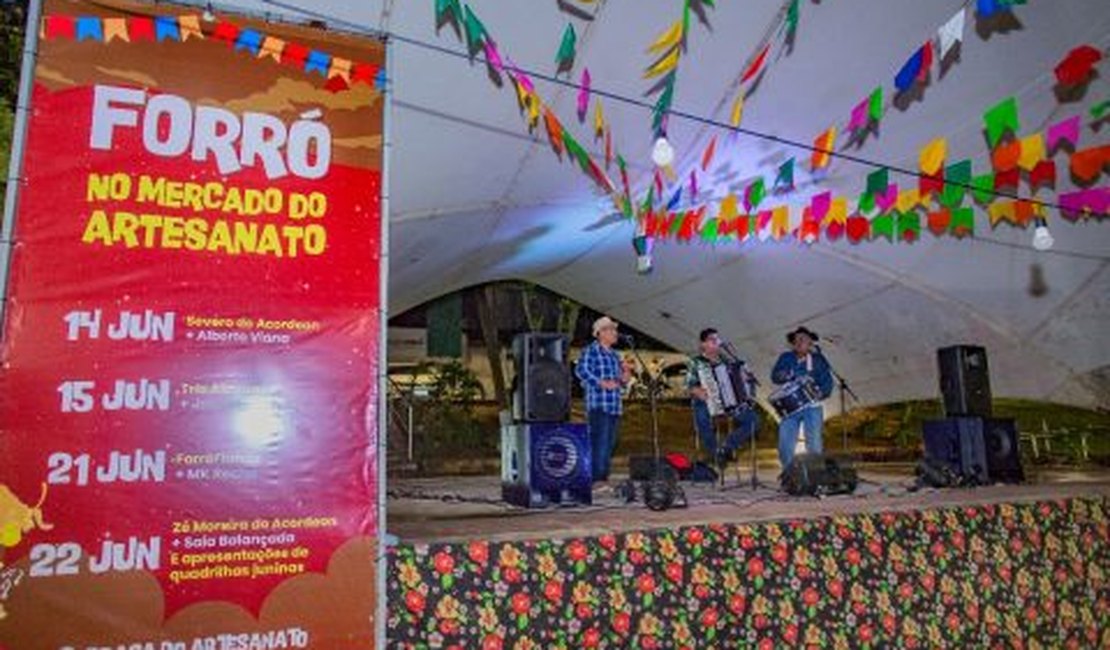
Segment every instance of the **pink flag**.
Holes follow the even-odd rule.
[[[864,128],[868,125],[869,119],[868,105],[869,100],[864,98],[852,111],[850,121],[848,125],[848,130],[853,131]]]
[[[885,192],[876,193],[876,203],[879,208],[880,213],[886,213],[896,204],[899,192],[897,184],[892,183],[887,188]]]
[[[811,203],[811,210],[813,218],[818,222],[822,221],[830,209],[832,196],[831,192],[827,192],[813,196]]]
[[[504,65],[495,43],[487,38],[485,41],[485,54],[489,65],[495,69],[499,73],[504,71]]]
[[[579,120],[583,121],[587,113],[590,95],[591,78],[588,68],[584,68],[582,72],[577,102],[577,109]]]
[[[690,173],[690,184],[691,200],[695,199],[698,192],[698,188],[696,170],[692,169]]]
[[[1078,146],[1080,121],[1080,116],[1077,115],[1058,122],[1049,127],[1046,134],[1047,148],[1049,156],[1055,151],[1057,144],[1063,141],[1067,141],[1074,147]]]
[[[1059,195],[1059,201],[1062,216],[1073,221],[1088,212],[1092,215],[1101,218],[1110,215],[1110,186],[1087,189]]]

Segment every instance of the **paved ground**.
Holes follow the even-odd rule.
[[[1049,470],[1033,471],[1025,485],[999,485],[967,489],[913,489],[912,465],[876,465],[860,468],[860,486],[853,495],[830,496],[821,499],[791,497],[778,491],[774,483],[779,467],[761,464],[757,471],[763,485],[753,490],[750,485],[750,471],[742,467],[740,473],[729,472],[724,489],[716,485],[682,483],[689,506],[661,512],[650,511],[640,502],[625,504],[611,485],[594,487],[594,505],[530,510],[510,506],[500,501],[500,482],[497,476],[390,479],[386,530],[404,543],[466,540],[470,539],[513,540],[543,537],[570,537],[629,530],[695,524],[825,516],[831,514],[913,509],[982,503],[1015,502],[1088,495],[1110,496],[1110,471]]]

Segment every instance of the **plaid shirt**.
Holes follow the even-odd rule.
[[[575,372],[586,393],[586,412],[599,410],[612,415],[621,415],[622,411],[621,388],[605,389],[600,386],[602,380],[614,380],[621,383],[622,377],[621,357],[614,351],[603,346],[595,340],[585,350],[578,361]]]

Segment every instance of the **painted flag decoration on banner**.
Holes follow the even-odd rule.
[[[219,24],[193,22],[196,8],[118,0],[48,0],[33,80],[14,236],[20,243],[11,262],[0,373],[0,497],[37,513],[27,528],[0,521],[3,565],[23,573],[3,594],[0,648],[30,650],[69,648],[374,647],[379,526],[378,375],[382,354],[381,193],[383,95],[375,85],[359,82],[337,95],[325,87],[382,69],[386,52],[381,41],[225,15]]]

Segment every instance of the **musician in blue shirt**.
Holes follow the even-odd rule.
[[[804,428],[806,453],[821,453],[823,449],[822,437],[823,421],[823,408],[820,402],[831,394],[833,387],[833,379],[830,365],[819,349],[815,349],[815,344],[819,339],[818,335],[805,327],[801,326],[785,336],[792,349],[780,355],[772,371],[772,382],[777,385],[808,379],[813,381],[819,394],[819,400],[813,402],[783,418],[779,426],[779,458],[784,470],[792,463],[800,428]]]
[[[583,352],[575,368],[575,373],[585,391],[587,417],[591,446],[592,475],[595,482],[608,480],[611,466],[611,456],[617,444],[622,407],[622,388],[631,378],[632,365],[623,363],[619,355],[611,348],[618,341],[618,324],[606,315],[593,322],[592,333],[595,339]]]
[[[710,412],[710,399],[720,403],[720,395],[711,395],[710,390],[719,387],[705,384],[717,384],[713,376],[713,369],[729,361],[738,362],[738,359],[726,359],[722,352],[722,342],[717,329],[705,328],[699,334],[699,354],[690,358],[687,369],[686,387],[691,397],[696,431],[710,459],[722,468],[731,460],[735,459],[737,449],[754,436],[758,427],[758,417],[751,404],[746,403],[727,414],[729,418],[731,430],[725,438],[723,446],[718,450],[718,439],[714,424],[714,416]],[[741,387],[734,387],[738,398],[742,398]],[[746,379],[751,374],[742,369]]]

